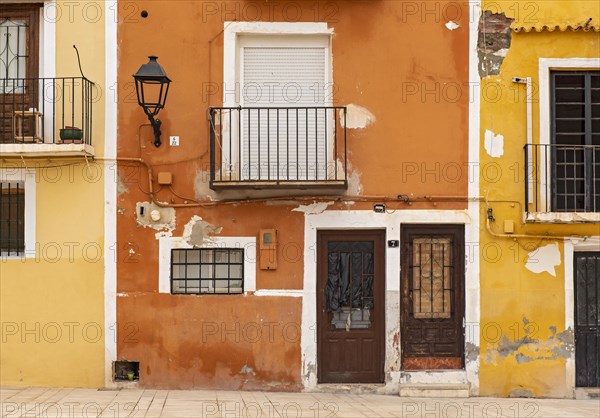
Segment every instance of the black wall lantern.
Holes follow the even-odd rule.
[[[167,76],[163,68],[157,62],[157,56],[149,56],[149,62],[141,66],[137,72],[133,76],[135,80],[138,103],[144,110],[154,130],[154,145],[159,148],[161,144],[160,138],[161,134],[160,128],[162,123],[159,119],[154,118],[164,106],[166,101],[169,87],[171,81]]]

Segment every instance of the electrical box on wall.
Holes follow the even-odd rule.
[[[259,251],[260,255],[259,262],[261,270],[275,270],[277,267],[277,231],[274,229],[261,229],[259,235]]]

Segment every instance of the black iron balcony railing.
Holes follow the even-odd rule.
[[[92,117],[93,83],[84,77],[64,77],[60,78],[16,78],[0,79],[0,144],[71,144],[75,143],[92,145]]]
[[[528,212],[600,212],[600,145],[569,145],[531,144],[525,146],[525,194]]]
[[[212,189],[227,188],[343,188],[347,188],[346,155],[346,107],[211,107],[209,111],[210,115],[210,157],[211,161],[210,184]]]

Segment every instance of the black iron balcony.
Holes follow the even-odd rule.
[[[525,195],[528,212],[549,212],[594,213],[600,212],[600,145],[564,145],[534,144],[525,146]]]
[[[347,185],[346,158],[346,107],[211,107],[209,111],[210,115],[210,156],[211,160],[210,185],[211,189],[242,188],[262,189],[267,188],[336,188],[345,189]]]
[[[93,83],[84,77],[63,77],[61,78],[16,78],[0,79],[0,144],[79,144],[92,145],[92,117]]]

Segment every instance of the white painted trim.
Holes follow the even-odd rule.
[[[255,291],[254,295],[257,296],[283,297],[303,297],[303,290],[295,289],[260,289]]]
[[[334,29],[328,29],[326,23],[302,22],[224,22],[224,64],[223,107],[230,107],[244,106],[242,79],[243,81],[243,58],[242,49],[248,45],[269,46],[280,46],[284,44],[289,44],[307,46],[323,46],[326,42],[328,50],[327,62],[325,68],[325,75],[324,86],[330,90],[324,93],[325,98],[333,100],[331,94],[333,75],[331,37]],[[237,149],[237,140],[234,140],[231,151],[229,141],[224,141],[222,155],[231,155],[231,161],[225,162],[219,169],[225,171],[226,176],[242,177],[242,173],[236,173],[242,150]],[[235,117],[230,127],[226,116],[223,127],[223,135],[238,131],[237,121]],[[328,137],[329,162],[333,161],[333,122],[330,121],[331,132]],[[320,36],[327,36],[327,40],[320,39]],[[323,102],[324,106],[331,105]]]
[[[540,136],[539,141],[540,145],[547,145],[551,144],[551,117],[550,84],[550,71],[554,69],[565,70],[571,69],[575,70],[580,69],[600,69],[600,58],[539,58],[539,108]],[[551,194],[550,184],[541,183],[540,188],[541,212],[547,212],[551,209],[546,207],[548,201],[547,197]],[[546,173],[546,167],[550,165],[550,155],[549,152],[545,159],[540,158],[540,173]]]
[[[55,13],[57,10],[56,0],[48,0],[44,2],[42,13],[40,17],[40,52],[39,71],[40,77],[53,78],[56,76],[56,27],[57,17]]]
[[[40,37],[39,41],[40,49],[39,71],[40,77],[48,78],[52,78],[56,77],[56,23],[60,17],[56,13],[60,13],[55,0],[44,1],[44,5],[40,19]],[[53,132],[52,118],[44,117],[43,120],[44,128],[44,132]],[[39,101],[45,100],[44,95],[40,95]],[[37,108],[42,110],[41,101]]]
[[[574,238],[566,237],[564,240],[564,253],[565,301],[565,330],[572,329],[574,334],[575,319],[574,316],[575,306],[574,283],[574,252],[593,251],[600,252],[600,236],[594,236],[585,239],[572,237]],[[566,360],[566,387],[572,397],[575,397],[576,382],[575,373],[575,352],[574,349]]]
[[[478,223],[473,223],[472,217],[467,211],[455,210],[400,210],[390,214],[380,214],[366,209],[366,211],[327,211],[316,215],[305,214],[304,271],[304,286],[303,290],[301,352],[302,360],[302,381],[305,389],[315,389],[317,385],[317,345],[316,336],[317,310],[316,306],[317,266],[316,241],[317,243],[317,230],[386,229],[386,240],[399,240],[402,224],[465,224],[465,230],[478,229]],[[386,248],[385,257],[386,261],[385,334],[385,373],[390,376],[386,384],[386,391],[397,392],[401,374],[397,361],[399,357],[398,348],[394,344],[394,335],[400,330],[400,248]],[[466,278],[467,285],[478,278]],[[474,275],[473,270],[467,269],[467,275]],[[480,303],[469,299],[469,303]]]
[[[471,222],[465,225],[465,248],[466,252],[465,265],[465,320],[466,324],[465,345],[465,367],[470,388],[470,396],[479,396],[479,378],[480,356],[467,356],[470,343],[479,351],[480,343],[479,327],[480,323],[480,253],[479,249],[480,237],[480,202],[469,199],[468,212]],[[481,0],[469,0],[469,10],[471,14],[469,21],[469,84],[473,87],[470,89],[469,108],[468,153],[469,166],[474,169],[468,173],[468,195],[473,198],[480,195],[480,103],[480,86],[481,82],[478,71],[478,60],[477,45],[479,32],[479,20],[481,12]]]
[[[232,107],[237,106],[240,102],[239,80],[238,43],[239,35],[246,34],[260,34],[295,35],[310,34],[314,35],[323,34],[331,35],[333,30],[327,28],[327,23],[299,22],[224,22],[224,67],[223,107]]]
[[[1,255],[2,260],[36,258],[36,216],[37,212],[36,199],[36,171],[33,169],[11,168],[0,168],[0,182],[22,182],[24,187],[24,197],[25,201],[24,216],[24,238],[25,250],[21,256],[6,255],[4,254]]]
[[[117,360],[117,347],[116,343],[117,321],[116,303],[117,275],[116,253],[117,249],[117,205],[116,164],[107,160],[116,158],[117,126],[117,89],[114,90],[115,97],[105,96],[104,156],[105,160],[104,167],[104,244],[105,248],[104,265],[104,316],[105,338],[105,386],[114,386],[112,375],[112,363]],[[116,86],[117,80],[118,55],[117,50],[117,18],[107,12],[110,10],[117,11],[117,0],[106,0],[105,5],[105,90],[107,94],[111,86]]]
[[[244,248],[244,294],[256,291],[256,265],[257,261],[256,254],[256,237],[211,237],[211,241],[207,241],[201,248]],[[161,237],[159,240],[159,267],[158,292],[161,293],[171,294],[171,288],[170,279],[171,273],[171,250],[179,248],[195,248],[190,245],[181,237]]]

